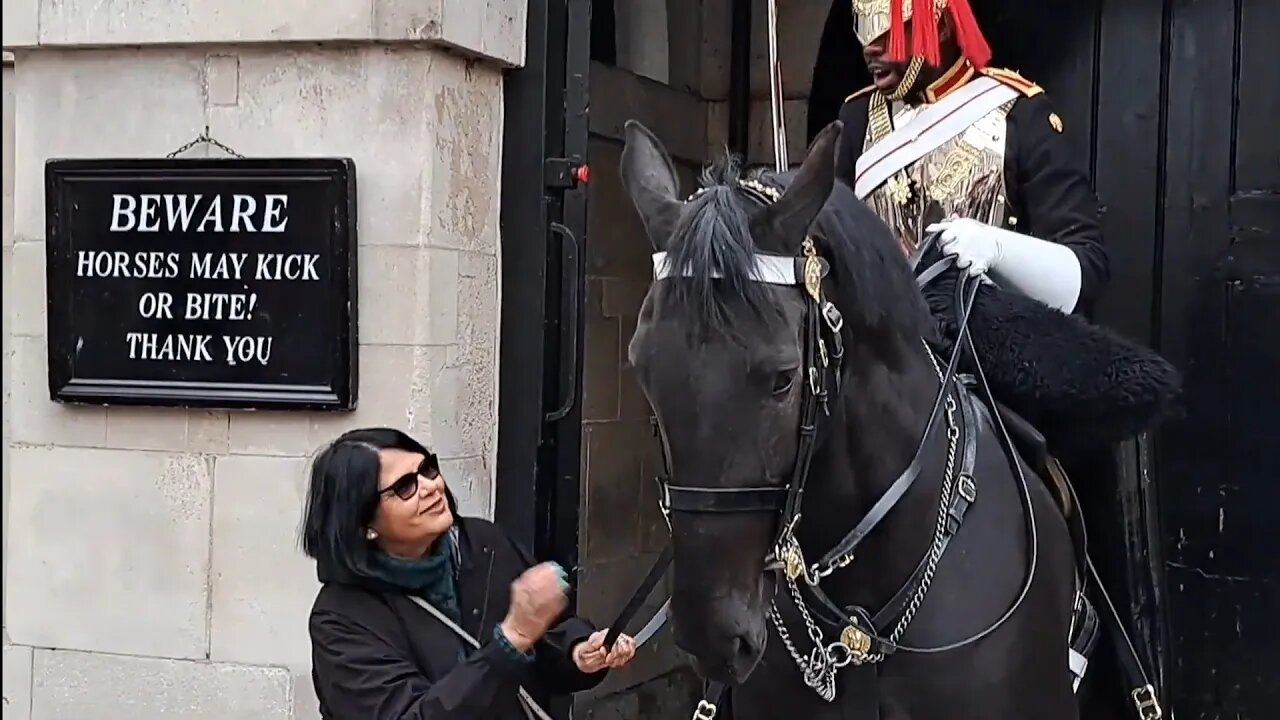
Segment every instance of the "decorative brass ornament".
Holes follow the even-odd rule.
[[[759,199],[768,203],[777,202],[781,196],[781,192],[775,188],[768,186],[753,178],[745,178],[738,181],[740,187],[759,196]]]
[[[783,560],[784,566],[784,571],[788,579],[793,581],[801,576],[804,571],[804,563],[802,555],[798,546],[793,542],[788,543]]]
[[[960,197],[973,175],[974,169],[982,155],[980,149],[962,139],[957,139],[950,150],[939,160],[931,160],[929,170],[930,181],[928,185],[928,193],[931,198],[940,202],[954,201]]]
[[[840,637],[840,643],[850,650],[856,661],[860,661],[866,657],[870,651],[871,647],[871,638],[866,632],[855,626],[849,625],[842,630]]]
[[[891,24],[891,0],[852,0],[854,19],[855,33],[860,43],[864,46],[889,31]],[[913,14],[913,4],[908,0],[902,5],[902,13],[904,21],[910,20]],[[947,7],[949,0],[934,0],[935,16],[939,16]]]
[[[869,102],[868,117],[868,137],[869,143],[866,148],[879,142],[892,133],[892,125],[888,100],[884,94],[877,91],[872,96]]]
[[[852,0],[852,6],[854,17],[855,33],[860,43],[865,46],[889,30],[891,25],[891,0]],[[903,12],[905,17],[909,19],[911,12],[911,3],[904,3]]]
[[[916,84],[924,67],[924,62],[923,58],[917,57],[913,57],[910,61],[902,77],[897,86],[889,95],[889,99],[897,101],[903,100]]]
[[[938,217],[950,215],[972,218],[991,225],[1013,227],[1024,223],[1008,214],[1012,210],[1005,196],[1004,166],[1006,147],[1004,139],[1008,110],[1012,103],[1001,106],[948,141],[897,171],[864,199],[882,220],[887,223],[901,243],[905,253],[910,254],[918,245],[922,229]],[[871,99],[866,136],[863,142],[864,151],[873,147],[888,135],[894,123],[902,125],[910,122],[909,110],[902,110],[892,122],[887,102],[876,92]]]
[[[896,203],[900,205],[906,205],[909,201],[911,197],[911,191],[909,182],[902,173],[897,173],[887,180],[887,188],[890,198]]]
[[[805,259],[803,271],[806,290],[816,303],[821,303],[821,264],[818,258],[815,245],[811,237],[806,237],[803,243],[803,252]]]
[[[1049,123],[1057,133],[1063,133],[1063,123],[1060,117],[1057,113],[1050,113],[1049,118]]]
[[[875,14],[880,14],[889,15],[891,8],[891,0],[852,0],[852,5],[855,15],[860,17]],[[911,7],[904,4],[904,12],[908,17],[911,12]]]

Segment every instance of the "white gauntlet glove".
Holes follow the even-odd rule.
[[[1066,246],[1010,231],[967,218],[959,218],[932,224],[925,229],[927,233],[941,232],[939,239],[940,248],[947,255],[955,256],[957,266],[968,271],[971,276],[980,276],[990,272],[1001,282],[1049,306],[1069,314],[1078,302],[1082,279],[1082,270],[1076,254]]]

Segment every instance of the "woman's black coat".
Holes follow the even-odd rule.
[[[457,517],[460,562],[458,590],[462,627],[482,644],[476,651],[400,590],[368,580],[336,579],[319,570],[322,587],[313,607],[309,622],[313,653],[313,680],[325,720],[400,720],[472,718],[526,720],[516,695],[521,685],[545,708],[548,695],[582,691],[600,683],[606,672],[584,675],[571,661],[572,647],[596,630],[587,621],[566,615],[536,646],[534,663],[521,663],[493,641],[493,628],[503,620],[510,604],[510,585],[534,561],[493,524],[482,519]]]

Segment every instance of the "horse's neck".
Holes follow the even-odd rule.
[[[940,384],[922,346],[917,352],[908,352],[900,370],[893,370],[880,363],[852,358],[851,375],[844,380],[839,405],[827,420],[832,423],[814,457],[805,494],[802,540],[810,554],[819,555],[843,538],[912,462]],[[934,512],[922,498],[936,495],[930,491],[941,482],[926,471],[868,541],[869,549],[894,534],[888,526],[912,522],[917,510]]]

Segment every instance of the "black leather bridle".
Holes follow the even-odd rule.
[[[661,510],[665,513],[733,514],[755,512],[782,513],[775,545],[798,518],[811,462],[816,444],[820,411],[829,415],[828,383],[833,384],[838,395],[844,350],[841,332],[843,321],[838,309],[821,295],[820,283],[829,271],[829,265],[818,257],[812,239],[805,240],[806,255],[795,259],[797,277],[814,283],[807,291],[818,291],[806,301],[802,322],[803,374],[798,443],[793,467],[787,484],[718,488],[672,485],[669,476],[669,453],[664,433],[660,432],[667,474],[659,478]]]

